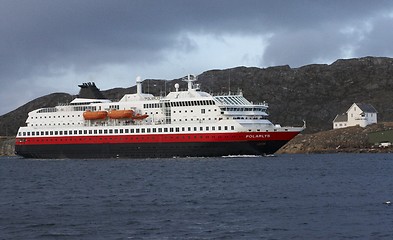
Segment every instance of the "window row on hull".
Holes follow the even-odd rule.
[[[81,130],[83,129],[71,130],[57,130],[23,131],[19,131],[18,137],[35,136],[55,136],[78,135],[115,134],[124,134],[155,133],[168,133],[191,132],[216,131],[222,131],[235,130],[235,126],[207,126],[205,127],[165,127],[143,128],[115,128],[93,129],[88,129]]]

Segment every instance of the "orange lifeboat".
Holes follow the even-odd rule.
[[[111,110],[110,112],[109,110],[108,116],[112,119],[117,119],[132,118],[133,114],[134,114],[133,110]]]
[[[83,116],[86,121],[87,120],[92,120],[105,119],[107,117],[108,113],[105,111],[93,111],[93,112],[89,110],[88,110],[83,113]]]
[[[146,114],[140,115],[142,114],[137,114],[131,118],[137,120],[142,120],[148,117],[148,115]]]

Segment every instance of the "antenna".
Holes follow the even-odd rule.
[[[228,89],[228,95],[231,95],[230,85],[231,81],[231,69],[229,69],[229,81],[228,86],[229,84]]]

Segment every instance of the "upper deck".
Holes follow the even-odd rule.
[[[54,128],[60,126],[85,126],[100,125],[104,126],[139,125],[176,124],[185,124],[216,123],[223,120],[232,120],[242,124],[271,124],[267,119],[268,114],[267,111],[268,105],[265,103],[255,104],[247,100],[242,94],[214,96],[208,93],[201,91],[198,84],[192,84],[197,78],[189,76],[183,80],[187,83],[188,88],[185,90],[179,90],[179,84],[175,84],[175,91],[170,92],[166,97],[156,97],[151,94],[146,94],[142,92],[142,82],[139,77],[137,80],[137,92],[134,94],[126,94],[120,101],[114,102],[107,99],[76,98],[68,104],[62,104],[54,107],[37,109],[29,113],[28,119],[26,121],[27,126],[39,128]],[[132,118],[119,118],[113,119],[109,117],[105,119],[100,118],[87,120],[82,116],[85,111],[95,112],[98,111],[104,111],[109,112],[114,110],[131,110],[136,115],[145,117],[140,119]],[[81,85],[85,88],[92,85]]]

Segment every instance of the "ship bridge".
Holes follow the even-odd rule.
[[[264,118],[268,116],[267,110],[268,106],[267,103],[253,104],[255,103],[250,102],[245,98],[241,95],[227,95],[223,96],[215,96],[214,99],[221,104],[219,106],[222,114],[228,116],[240,117],[243,116],[249,117],[252,116],[259,118]]]

